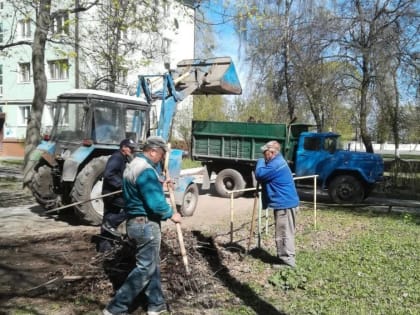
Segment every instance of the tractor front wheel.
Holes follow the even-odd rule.
[[[34,169],[34,173],[30,184],[30,188],[35,199],[44,209],[49,210],[58,207],[60,204],[60,199],[58,195],[54,193],[53,188],[53,180],[50,166],[44,165]]]
[[[197,206],[199,193],[198,186],[194,183],[188,186],[184,193],[182,206],[180,208],[180,212],[184,217],[191,216],[192,216]]]

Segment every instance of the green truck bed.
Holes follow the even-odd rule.
[[[227,122],[205,121],[193,121],[192,130],[192,154],[194,159],[198,160],[212,158],[232,159],[246,161],[254,161],[258,158],[263,156],[260,149],[266,142],[274,139],[284,145],[287,135],[287,126],[283,124],[249,123],[245,122]]]

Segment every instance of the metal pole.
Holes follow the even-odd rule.
[[[233,193],[231,193],[230,196],[230,242],[233,243],[233,201],[234,203],[233,198]]]
[[[262,247],[261,246],[261,217],[262,205],[261,196],[261,192],[258,192],[259,198],[258,215],[258,248]]]
[[[317,178],[318,177],[314,176],[314,227],[316,230],[317,226],[317,208],[316,204],[317,200]]]
[[[84,203],[98,199],[116,194],[122,192],[122,190],[119,190],[117,191],[98,196],[87,200],[75,202],[70,204],[66,205],[56,208],[43,212],[46,214],[54,212],[67,208],[80,204]]]

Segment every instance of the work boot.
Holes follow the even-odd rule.
[[[121,237],[121,233],[115,228],[111,226],[108,222],[104,222],[106,223],[103,223],[101,227],[102,227],[103,230],[109,233],[115,237],[119,238]]]
[[[157,315],[165,313],[170,314],[167,307],[166,303],[163,304],[157,307],[153,310],[149,310],[147,311],[147,315]]]
[[[105,315],[128,315],[130,314],[125,312],[123,313],[112,313],[105,308],[104,310],[103,308],[102,314]]]

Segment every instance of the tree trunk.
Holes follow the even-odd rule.
[[[369,64],[368,58],[365,54],[363,57],[362,76],[362,80],[360,92],[361,96],[360,97],[360,129],[361,137],[365,147],[366,152],[373,153],[373,148],[367,125],[368,105],[367,98],[370,82],[370,76],[368,68]]]
[[[45,57],[45,48],[50,21],[51,0],[40,0],[36,15],[36,27],[32,47],[32,58],[34,89],[34,93],[30,115],[27,125],[25,144],[24,171],[23,185],[26,185],[30,182],[33,174],[33,170],[34,162],[30,160],[30,156],[40,142],[41,138],[40,131],[43,108],[46,100],[47,90],[47,82],[44,63]]]
[[[284,46],[284,71],[286,90],[287,101],[288,107],[288,111],[289,119],[292,120],[294,116],[295,106],[294,98],[292,94],[292,80],[291,75],[289,72],[290,63],[289,65],[290,57],[290,33],[289,35],[290,30],[289,19],[291,3],[293,1],[286,1],[285,4],[286,7],[285,12],[285,30],[286,32]]]

